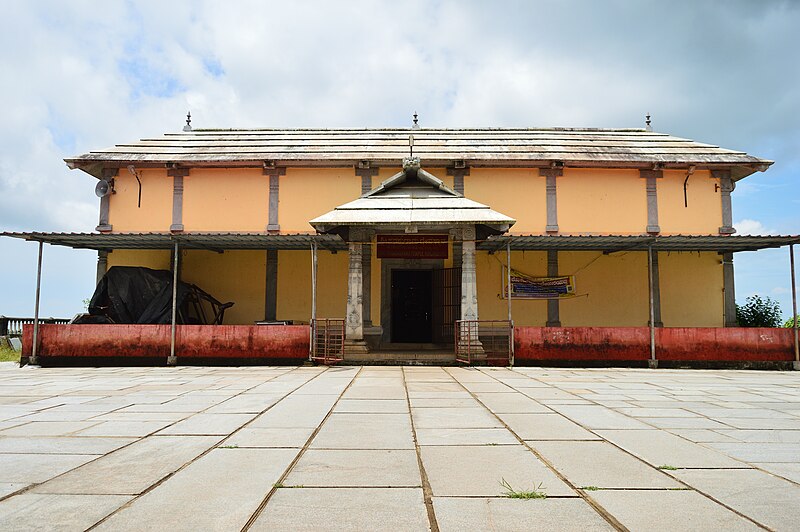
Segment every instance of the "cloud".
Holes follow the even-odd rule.
[[[763,235],[772,234],[773,232],[765,227],[759,220],[744,219],[734,223],[734,227],[737,235]]]
[[[777,160],[772,169],[740,183],[734,197],[740,232],[761,232],[765,226],[800,234],[797,210],[800,157],[800,92],[800,69],[791,68],[800,45],[800,4],[793,2],[674,2],[613,0],[605,2],[414,0],[407,2],[357,0],[280,2],[195,0],[120,2],[4,1],[0,30],[0,65],[6,82],[0,85],[4,110],[0,128],[0,230],[92,231],[97,222],[98,201],[93,193],[94,179],[81,172],[67,170],[61,159],[94,149],[181,129],[186,111],[191,109],[194,127],[407,127],[415,110],[422,126],[570,126],[641,127],[648,111],[656,129]],[[90,253],[71,265],[90,291],[94,265]],[[13,312],[22,296],[6,292],[0,313]],[[0,256],[19,252],[0,239]]]

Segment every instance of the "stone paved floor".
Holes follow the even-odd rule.
[[[69,368],[20,368],[0,363],[0,527],[4,530],[374,530],[697,530],[800,529],[800,374],[789,372],[517,368],[513,370],[419,367]],[[505,497],[501,481],[519,491],[540,489],[548,498],[525,500]]]

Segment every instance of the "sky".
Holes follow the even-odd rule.
[[[741,180],[733,194],[734,224],[741,234],[800,234],[800,2],[760,0],[460,1],[272,1],[256,0],[180,1],[2,0],[3,16],[0,20],[0,101],[6,102],[0,120],[0,231],[94,231],[100,202],[93,193],[96,180],[82,171],[68,171],[62,159],[119,143],[181,130],[186,112],[191,109],[194,127],[407,127],[415,110],[423,127],[644,127],[644,114],[651,113],[654,130],[750,153],[776,162],[769,170]],[[72,317],[94,291],[96,252],[44,246],[41,316]],[[37,244],[0,237],[0,315],[33,316]],[[787,319],[791,308],[788,249],[784,248],[735,255],[737,301],[757,293],[778,300]]]

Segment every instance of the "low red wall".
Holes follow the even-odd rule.
[[[515,327],[515,359],[537,361],[646,362],[650,356],[649,327]],[[791,329],[773,328],[656,328],[656,358],[661,361],[712,362],[780,362],[793,360],[793,334]]]
[[[260,326],[238,325],[178,325],[176,332],[176,354],[179,359],[206,358],[253,358],[276,359],[307,359],[309,347],[309,327],[301,325],[280,325]],[[40,339],[38,355],[42,357],[166,358],[170,351],[170,325],[59,325],[41,324],[39,330]],[[33,325],[25,325],[23,331],[23,356],[30,356],[32,343]]]

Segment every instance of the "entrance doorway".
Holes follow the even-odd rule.
[[[394,269],[391,273],[391,342],[396,343],[432,343],[433,322],[432,317],[432,270],[413,269],[413,270]]]

